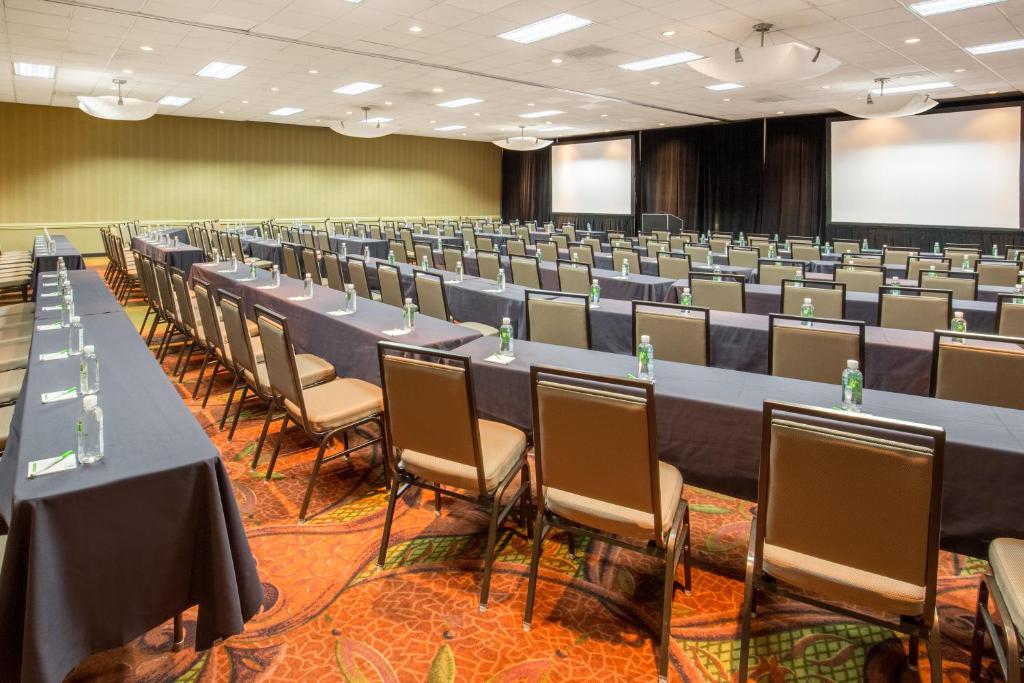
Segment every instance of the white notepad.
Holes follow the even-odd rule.
[[[76,387],[73,387],[66,390],[46,392],[41,395],[41,402],[45,404],[57,402],[65,400],[73,399],[78,397],[78,391]]]
[[[58,352],[48,353],[44,353],[39,355],[39,361],[48,361],[52,360],[65,359],[69,357],[69,353],[66,349]]]
[[[28,478],[33,478],[44,475],[75,469],[77,466],[77,459],[73,451],[70,450],[59,456],[41,459],[29,462],[27,468],[27,474]]]
[[[514,356],[508,356],[500,355],[496,353],[489,356],[484,359],[487,362],[499,364],[503,365],[507,365],[511,363],[515,359]]]
[[[48,331],[60,329],[62,326],[60,322],[56,322],[52,323],[44,324],[36,326],[37,331]]]
[[[381,333],[390,336],[400,336],[408,334],[413,330],[408,330],[397,328],[394,329],[384,330]]]

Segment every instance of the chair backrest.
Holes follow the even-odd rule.
[[[821,260],[821,255],[820,246],[812,244],[795,243],[791,245],[791,255],[794,260],[811,261]]]
[[[937,329],[946,329],[952,316],[952,291],[903,287],[898,289],[891,287],[880,287],[879,292],[879,327],[894,328],[931,332]]]
[[[535,247],[545,261],[555,262],[559,257],[557,244],[549,240],[537,240],[535,243]]]
[[[557,271],[559,282],[559,288],[562,292],[589,295],[592,281],[592,273],[590,265],[586,263],[574,263],[560,258],[557,262]]]
[[[199,278],[193,278],[193,290],[196,295],[196,306],[199,312],[199,319],[203,329],[203,336],[207,346],[217,354],[223,362],[228,363],[232,357],[227,348],[222,332],[220,323],[216,312],[218,308],[213,289],[209,283]]]
[[[445,271],[454,272],[457,270],[457,264],[461,262],[464,264],[463,257],[463,253],[460,249],[452,247],[445,247],[442,251],[443,261]]]
[[[476,236],[476,250],[483,252],[494,252],[496,251],[493,238],[489,236],[481,235]]]
[[[565,293],[557,294],[540,290],[526,290],[525,295],[526,311],[527,339],[531,341],[588,349],[590,348],[591,334],[589,311],[589,297],[582,295]]]
[[[754,248],[733,246],[730,245],[727,252],[728,256],[728,265],[738,267],[750,268],[756,270],[758,267],[759,251]]]
[[[179,315],[179,323],[185,327],[185,331],[194,338],[197,336],[197,325],[191,298],[185,278],[184,274],[180,269],[172,268],[170,272],[171,288]]]
[[[1012,287],[1016,284],[1020,265],[1011,261],[993,261],[979,260],[976,264],[976,271],[979,286],[989,286]]]
[[[882,267],[883,263],[880,255],[868,254],[843,254],[841,263],[848,265],[854,265],[874,267]]]
[[[834,274],[834,281],[845,284],[848,292],[875,293],[884,283],[885,271],[881,266],[863,266],[837,265]]]
[[[827,281],[785,279],[781,281],[782,293],[781,312],[786,315],[798,315],[803,304],[804,298],[810,298],[817,317],[836,319],[844,319],[846,309],[845,284]]]
[[[394,255],[396,263],[409,263],[409,256],[406,250],[405,245],[402,241],[396,240],[391,240],[389,243],[389,251]]]
[[[427,316],[447,321],[450,319],[444,287],[443,278],[440,274],[427,272],[420,269],[414,269],[414,283],[417,301],[420,313]]]
[[[164,263],[153,260],[153,266],[154,278],[157,284],[163,308],[162,312],[168,317],[177,322],[180,320],[179,314],[177,308],[177,303],[173,293],[169,275],[168,266]]]
[[[921,272],[930,273],[948,273],[951,268],[950,258],[909,256],[907,266],[907,278],[916,282],[919,281],[919,276]]]
[[[667,241],[652,239],[646,243],[647,257],[656,258],[659,253],[668,252],[671,250],[670,243]]]
[[[981,256],[980,249],[969,247],[951,247],[948,244],[943,253],[944,256],[951,259],[954,268],[958,268],[962,266],[963,259],[966,255],[971,268],[974,269]]]
[[[500,256],[496,252],[480,251],[476,252],[477,257],[479,277],[490,280],[497,280],[498,273],[501,268]]]
[[[944,290],[951,291],[954,299],[959,300],[977,300],[978,274],[960,272],[955,277],[947,273],[927,271],[921,271],[918,276],[918,287],[933,290]]]
[[[706,246],[696,243],[687,243],[684,247],[685,253],[689,255],[693,261],[703,264],[707,262],[708,256],[710,249]]]
[[[847,254],[845,253],[858,254],[861,252],[861,242],[854,240],[833,239],[833,251],[837,254]]]
[[[430,244],[416,243],[414,247],[415,263],[417,267],[422,267],[423,262],[425,259],[429,267],[433,267],[433,251]]]
[[[1024,409],[1024,392],[1019,391],[1024,378],[1024,337],[1014,337],[972,333],[960,333],[938,330],[934,333],[930,395],[937,398],[1009,408],[1019,410]]]
[[[805,276],[805,270],[803,261],[790,260],[786,261],[778,259],[760,259],[757,266],[759,273],[759,283],[763,285],[780,286],[784,279],[802,280]]]
[[[403,291],[399,271],[397,267],[382,263],[377,263],[377,273],[382,302],[393,306],[400,307],[404,305]]]
[[[572,244],[569,248],[569,261],[576,260],[581,263],[586,264],[592,267],[597,267],[594,258],[594,253],[590,245],[578,244]]]
[[[901,266],[906,267],[910,256],[919,256],[921,249],[898,247],[883,247],[882,261],[883,265]]]
[[[303,276],[296,253],[296,249],[298,245],[286,242],[282,242],[281,246],[283,259],[284,271],[284,275],[297,279],[302,279]]]
[[[314,233],[310,230],[306,229],[300,229],[300,236],[301,244],[305,247],[312,249],[316,248]]]
[[[239,233],[231,233],[229,236],[229,243],[231,250],[231,254],[238,260],[244,261],[245,256]]]
[[[536,289],[542,289],[539,263],[536,258],[523,256],[516,256],[514,255],[509,257],[511,274],[511,281],[516,284],[527,288]]]
[[[369,227],[370,233],[370,237],[373,239],[379,240],[383,239],[382,231],[380,226],[373,225]]]
[[[665,278],[688,280],[691,272],[691,263],[689,254],[679,254],[664,252],[659,252],[657,259],[658,276]]]
[[[690,235],[684,234],[678,235],[671,235],[669,239],[670,251],[682,251],[691,240]]]
[[[594,254],[601,253],[602,249],[601,241],[597,238],[591,237],[584,237],[580,242],[581,244],[589,246]]]
[[[768,401],[764,404],[754,557],[754,571],[760,574],[766,545],[776,553],[792,552],[924,588],[923,608],[919,613],[930,617],[934,611],[936,584],[945,432],[940,428],[821,408]]]
[[[475,250],[477,249],[476,237],[473,228],[468,228],[464,227],[460,229],[463,241],[463,248],[471,248]]]
[[[996,330],[998,335],[1018,337],[1024,337],[1024,296],[999,293],[997,297]]]
[[[345,291],[345,280],[342,267],[342,260],[339,254],[331,251],[326,251],[322,253],[324,270],[326,274],[327,286],[334,290],[341,291]]]
[[[849,321],[816,317],[810,327],[800,316],[770,313],[769,318],[770,333],[769,342],[769,374],[778,376],[839,385],[848,360],[856,360],[865,374],[865,323],[858,321]]]
[[[578,241],[576,230],[574,226],[570,224],[564,224],[562,227],[562,231],[567,237],[570,242],[574,242]]]
[[[298,407],[301,419],[301,426],[308,430],[309,426],[300,379],[297,371],[293,346],[291,341],[286,318],[264,307],[255,305],[256,322],[259,332],[269,384],[273,393]]]
[[[669,230],[651,230],[651,234],[653,239],[666,242],[668,241],[671,234]]]
[[[528,228],[524,226],[518,226],[518,225],[514,227],[514,234],[526,244],[531,244],[531,239],[530,232]]]
[[[639,255],[634,251],[630,249],[625,249],[617,248],[612,250],[613,269],[617,271],[621,270],[623,261],[628,262],[629,272],[632,274],[637,274],[641,272]]]
[[[556,244],[558,249],[563,250],[568,250],[568,239],[566,235],[562,234],[552,234],[549,239]]]
[[[302,247],[301,252],[303,268],[305,273],[311,276],[313,282],[318,285],[323,284],[319,262],[316,251],[308,247]]]
[[[367,299],[372,299],[372,295],[367,276],[365,263],[360,257],[350,256],[346,260],[349,280],[355,289],[357,296]]]
[[[506,252],[508,256],[527,256],[525,240],[520,239],[508,239],[505,243]]]
[[[639,511],[650,516],[650,539],[664,547],[661,492],[653,383],[591,374],[534,365],[531,370],[536,479],[542,506],[545,496],[555,492],[568,494],[596,502],[598,508],[618,507]],[[588,526],[601,524],[600,518],[588,521]],[[615,532],[617,528],[610,526],[606,531]]]
[[[415,244],[412,230],[406,228],[402,228],[399,233],[407,254],[415,254]]]
[[[742,276],[714,275],[707,273],[692,272],[690,276],[690,283],[693,305],[714,310],[743,313],[745,309],[745,291],[744,282]]]
[[[710,366],[711,342],[710,312],[707,308],[691,307],[668,303],[637,301],[631,301],[632,314],[633,346],[634,356],[642,335],[648,335],[655,352],[655,359],[705,366]]]
[[[712,237],[709,241],[710,249],[716,253],[726,253],[728,248],[732,241],[731,235],[727,236],[719,237]]]
[[[230,350],[230,358],[237,368],[248,372],[251,377],[251,382],[254,386],[259,382],[257,370],[257,361],[252,346],[252,341],[248,331],[240,297],[220,288],[218,295],[223,322],[223,330],[227,338],[226,343]],[[261,392],[265,390],[264,386],[259,386]]]

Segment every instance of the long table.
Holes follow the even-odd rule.
[[[180,242],[176,247],[173,243],[167,244],[140,236],[134,236],[132,240],[132,248],[152,259],[166,264],[187,273],[193,264],[203,262],[207,259],[202,249],[191,245],[186,241]]]
[[[688,483],[747,500],[756,498],[761,439],[762,408],[764,400],[780,400],[827,407],[840,403],[840,386],[720,369],[658,361],[654,362],[659,458],[680,468]],[[1024,517],[1020,513],[1020,501],[1024,499],[1024,411],[868,390],[864,392],[864,410],[882,416],[941,426],[947,431],[943,485],[942,548],[983,557],[989,540],[999,536],[1024,537]],[[532,432],[532,414],[529,372],[531,365],[545,365],[623,377],[637,371],[634,357],[523,341],[514,342],[515,360],[505,366],[483,360],[497,351],[497,340],[483,337],[456,350],[472,357],[477,406],[481,417],[498,420]]]
[[[33,288],[38,283],[39,275],[45,272],[52,272],[57,270],[57,260],[62,258],[66,267],[69,271],[86,269],[82,254],[73,245],[68,238],[62,235],[51,235],[55,245],[54,253],[50,253],[44,237],[40,235],[35,238],[33,245]]]
[[[104,413],[105,458],[99,463],[28,479],[28,462],[57,455],[76,447],[75,425],[82,404],[79,398],[42,405],[40,395],[78,384],[78,358],[41,361],[39,355],[67,348],[68,332],[64,329],[35,331],[25,383],[17,404],[6,451],[0,462],[0,517],[9,534],[0,579],[0,679],[58,682],[88,654],[124,644],[197,603],[196,649],[210,648],[217,639],[239,633],[261,605],[263,592],[231,486],[218,452],[182,401],[135,328],[94,272],[70,273],[87,344],[95,345],[100,364],[99,404]],[[38,325],[50,321],[40,314]]]

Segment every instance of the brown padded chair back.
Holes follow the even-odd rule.
[[[569,246],[569,260],[572,261],[574,256],[579,263],[586,264],[593,268],[596,267],[594,259],[594,253],[589,245],[582,245],[577,244]]]
[[[578,241],[578,239],[574,225],[564,224],[561,230],[567,237],[569,241],[574,242]]]
[[[338,291],[344,291],[345,287],[345,281],[342,269],[340,256],[333,252],[327,251],[323,253],[324,268],[328,287]]]
[[[224,331],[233,362],[241,369],[249,373],[249,380],[254,383],[258,381],[255,356],[252,349],[251,340],[241,307],[241,301],[238,296],[224,290],[218,292],[223,321]]]
[[[476,236],[476,247],[479,252],[494,252],[495,250],[493,240],[490,236]]]
[[[805,275],[803,264],[780,264],[768,261],[769,262],[761,262],[759,268],[759,283],[763,285],[781,286],[784,279],[803,279]]]
[[[857,266],[864,266],[881,267],[883,264],[880,256],[872,255],[853,255],[847,254],[843,256],[842,264]]]
[[[692,261],[703,264],[707,262],[708,254],[710,249],[706,246],[695,243],[688,243],[683,247],[686,254],[690,255]]]
[[[621,271],[623,261],[627,261],[629,265],[629,272],[632,274],[639,274],[641,270],[640,262],[638,254],[630,249],[612,249],[613,270],[617,271]]]
[[[912,256],[908,259],[907,272],[907,279],[917,282],[921,273],[948,273],[951,268],[951,263],[949,259],[941,258],[925,258]]]
[[[310,275],[314,284],[321,285],[323,284],[319,266],[319,262],[316,253],[312,248],[304,247],[302,250],[302,259],[305,273]]]
[[[311,231],[304,229],[300,229],[300,233],[301,243],[304,247],[311,249],[315,249],[315,244],[314,235]]]
[[[667,241],[652,239],[647,242],[647,253],[648,257],[655,258],[661,253],[666,253],[670,251],[670,246]]]
[[[463,240],[463,247],[469,249],[467,248],[477,249],[476,239],[474,230],[471,228],[462,228],[461,233]]]
[[[299,407],[304,427],[308,425],[301,386],[295,365],[294,352],[288,331],[286,318],[262,307],[256,305],[256,320],[262,345],[265,365],[270,385],[275,393]]]
[[[791,251],[792,259],[797,260],[809,261],[814,260],[821,260],[821,255],[820,246],[795,243],[791,245]]]
[[[590,349],[589,328],[589,308],[585,298],[550,298],[551,295],[531,296],[532,292],[527,292],[527,325],[529,332],[529,341],[539,342],[586,349]]]
[[[212,289],[208,283],[199,279],[193,279],[193,289],[196,295],[196,306],[198,310],[205,340],[219,357],[226,362],[232,358],[222,334],[221,327],[216,312],[217,307]]]
[[[933,395],[937,398],[1020,410],[1024,408],[1024,392],[1019,391],[1024,378],[1024,351],[1011,344],[1024,344],[1024,338],[1007,338],[1006,343],[995,347],[972,344],[972,340],[968,338],[961,344],[959,340],[943,339],[938,334]]]
[[[732,241],[731,235],[727,237],[712,237],[709,241],[711,250],[717,253],[723,254],[726,253],[728,247]]]
[[[592,279],[592,272],[590,266],[585,263],[579,263],[575,264],[569,261],[559,260],[557,263],[557,271],[559,279],[560,291],[578,294],[589,295]]]
[[[856,292],[877,294],[879,287],[884,286],[884,271],[880,269],[874,269],[851,267],[841,267],[837,266],[834,275],[834,281],[845,284],[848,292]]]
[[[286,242],[281,244],[282,250],[284,269],[284,275],[297,279],[302,279],[302,273],[295,250],[295,246]]]
[[[719,280],[691,277],[690,283],[693,305],[714,310],[740,313],[744,312],[744,288],[741,282],[725,279]]]
[[[514,229],[514,234],[521,240],[526,244],[531,244],[531,239],[530,232],[528,228],[524,226],[516,226]]]
[[[526,243],[520,239],[508,239],[505,244],[507,256],[527,256],[526,247]]]
[[[172,294],[174,297],[176,307],[179,312],[179,322],[184,326],[187,333],[194,337],[197,336],[197,326],[195,317],[193,311],[192,301],[183,275],[181,271],[177,269],[173,269],[170,276],[172,288]]]
[[[782,313],[786,315],[799,315],[804,299],[810,298],[814,307],[816,317],[838,319],[844,318],[844,288],[840,286],[834,288],[830,287],[808,286],[804,283],[800,286],[790,282],[784,282],[782,293]]]
[[[979,261],[977,264],[977,274],[979,286],[991,286],[1012,287],[1016,284],[1019,270],[1017,263],[1006,261]]]
[[[496,281],[501,267],[500,257],[497,253],[486,251],[478,251],[477,255],[479,276],[484,279]]]
[[[380,226],[370,226],[369,231],[370,229],[370,237],[373,239],[379,240],[383,238],[382,233]],[[320,234],[318,231],[318,235]]]
[[[942,457],[925,439],[906,438],[890,430],[871,431],[836,419],[785,419],[786,413],[774,413],[770,426],[767,482],[759,496],[758,512],[765,520],[764,543],[921,587],[927,587],[937,559],[929,554],[933,514],[939,503],[932,494],[936,461]]]
[[[231,252],[233,256],[240,261],[244,261],[245,257],[239,233],[231,233],[229,236],[229,243],[231,248]]]
[[[687,254],[675,254],[662,252],[658,254],[657,268],[659,277],[674,279],[678,280],[683,279],[688,280],[690,276],[691,265],[690,256]]]
[[[887,247],[883,249],[883,265],[907,266],[909,257],[919,255],[920,249],[902,248],[891,248]]]
[[[462,251],[454,248],[444,248],[443,253],[444,267],[446,271],[453,272],[457,271],[457,264],[463,261]]]
[[[961,267],[964,256],[966,255],[972,269],[974,269],[981,257],[980,250],[975,248],[968,248],[946,247],[943,254],[946,258],[950,258],[953,266],[957,268]]]
[[[837,239],[833,241],[833,251],[837,254],[846,254],[844,253],[859,254],[861,251],[861,242],[854,240],[841,240]]]
[[[670,250],[675,251],[682,251],[691,240],[690,236],[685,234],[680,235],[673,235],[669,237]]]
[[[367,277],[365,263],[359,258],[350,256],[347,260],[349,279],[359,297],[372,300],[372,296]]]
[[[415,254],[415,244],[413,238],[413,234],[412,230],[405,228],[400,231],[400,236],[406,250],[407,254]]]
[[[977,287],[978,281],[977,274],[961,274],[954,277],[946,273],[933,273],[929,271],[922,271],[918,277],[919,287],[937,290],[950,290],[955,300],[976,300]],[[939,296],[941,295],[925,294],[927,296]],[[971,277],[962,277],[962,275],[971,275]]]
[[[929,332],[946,329],[952,316],[951,303],[950,299],[926,295],[919,296],[902,293],[898,295],[882,290],[879,306],[879,327],[903,329]]]
[[[1024,337],[1024,297],[1008,297],[1000,296],[997,308],[997,334],[1003,336]],[[1020,303],[1016,303],[1019,299]]]
[[[536,249],[541,253],[542,257],[545,261],[554,262],[559,258],[558,253],[558,248],[555,243],[550,241],[541,240],[536,242]]]
[[[400,307],[404,305],[403,291],[398,268],[387,264],[378,263],[377,272],[382,302],[393,306]]]
[[[568,250],[568,239],[566,235],[562,234],[551,234],[550,239],[553,243],[557,245],[558,249],[563,250]]]
[[[394,255],[396,263],[409,263],[408,253],[403,242],[396,240],[389,241],[389,249]]]
[[[163,313],[176,322],[180,320],[180,316],[177,309],[177,301],[173,294],[167,265],[161,262],[153,261],[154,272],[154,276],[157,283],[164,309]]]
[[[431,245],[420,243],[414,244],[415,263],[417,267],[422,267],[423,262],[425,259],[429,267],[433,267],[433,253]]]
[[[598,238],[588,237],[581,240],[581,244],[589,246],[594,254],[601,253],[602,249],[601,241]]]
[[[806,327],[795,321],[779,320],[772,316],[771,321],[771,341],[770,374],[777,376],[838,385],[849,360],[856,360],[863,365],[861,354],[863,328],[815,323],[814,327]]]
[[[414,282],[419,310],[421,314],[431,317],[447,321],[449,317],[444,296],[442,278],[438,275],[417,270],[414,274]]]
[[[753,248],[749,248],[730,246],[728,249],[728,265],[736,267],[750,268],[756,270],[758,267],[759,251]]]
[[[710,312],[706,309],[676,306],[654,306],[640,302],[633,302],[634,330],[633,352],[639,345],[641,336],[648,335],[657,359],[703,366],[708,365],[710,349],[708,343]]]
[[[542,288],[540,276],[539,264],[535,258],[514,255],[509,257],[511,269],[512,282],[518,285],[529,288],[536,289]]]

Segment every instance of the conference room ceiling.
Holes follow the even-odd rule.
[[[169,96],[192,99],[184,106],[161,106],[159,114],[321,126],[362,117],[361,106],[372,106],[370,115],[390,118],[407,134],[487,141],[514,134],[524,124],[529,134],[553,137],[829,111],[829,102],[862,96],[878,77],[891,77],[890,87],[947,81],[955,86],[929,91],[937,99],[1020,91],[1024,86],[1024,50],[972,56],[965,47],[1024,38],[1024,0],[1010,0],[924,19],[896,0],[331,0],[3,0],[0,28],[0,101],[75,107],[77,95],[111,95],[111,78],[126,78],[125,95],[153,101]],[[705,89],[716,82],[683,64],[633,72],[619,65],[687,50],[706,56],[729,54],[737,44],[756,46],[750,27],[761,20],[775,24],[785,35],[771,34],[776,43],[794,39],[821,48],[843,62],[837,70],[814,80],[720,92]],[[496,35],[564,12],[592,21],[588,26],[527,45],[503,39]],[[210,62],[244,65],[248,68],[228,80],[194,75]],[[56,65],[55,79],[14,75],[14,62]],[[333,90],[356,81],[383,86],[359,95],[336,94]],[[459,107],[437,106],[464,97],[483,101]],[[268,114],[285,106],[303,110],[287,117]],[[542,111],[562,112],[533,118],[522,115]]]

